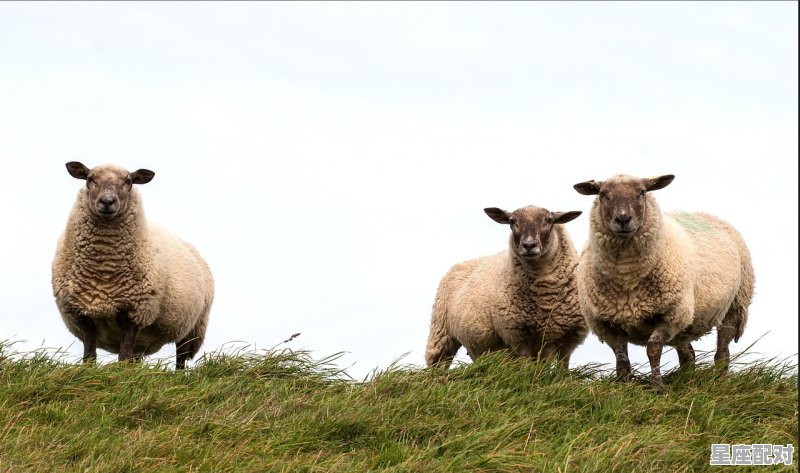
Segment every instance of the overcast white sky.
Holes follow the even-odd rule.
[[[403,362],[422,366],[432,303],[439,280],[453,263],[505,249],[509,229],[490,220],[481,210],[492,205],[512,210],[530,203],[556,211],[581,210],[586,213],[567,226],[579,251],[585,242],[592,199],[575,193],[573,183],[622,173],[645,176],[673,173],[676,181],[656,195],[663,210],[703,210],[731,221],[741,232],[752,250],[757,282],[748,327],[733,354],[763,336],[752,350],[767,356],[789,357],[798,352],[798,40],[797,2],[443,3],[230,3],[74,3],[1,3],[0,8],[0,158],[5,177],[0,193],[4,224],[0,233],[0,338],[16,342],[15,349],[63,348],[78,360],[83,345],[64,328],[51,295],[50,266],[57,240],[82,182],[69,177],[63,163],[77,159],[90,167],[105,162],[156,171],[155,180],[140,188],[148,215],[195,245],[209,262],[217,282],[204,352],[248,343],[260,349],[275,346],[296,331],[302,334],[284,347],[311,349],[317,358],[345,350],[340,362],[356,379],[408,353]],[[613,363],[612,351],[592,335],[573,355],[572,364]],[[633,362],[646,362],[644,347],[631,347]],[[694,345],[700,349],[714,349],[714,334]],[[157,356],[174,357],[174,344]]]

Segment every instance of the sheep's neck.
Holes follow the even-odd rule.
[[[101,220],[84,206],[82,217],[75,222],[76,242],[75,250],[78,257],[76,261],[95,274],[103,275],[107,278],[113,274],[127,271],[132,257],[139,245],[146,244],[146,240],[142,238],[143,228],[140,212],[141,208],[135,205],[130,205],[123,214],[110,221]]]
[[[535,261],[527,261],[517,256],[513,242],[510,238],[510,257],[514,266],[520,269],[520,273],[533,280],[542,275],[551,273],[557,264],[559,255],[567,255],[566,241],[554,230],[551,235],[551,239],[548,245],[550,249],[547,253]]]
[[[661,233],[663,220],[660,212],[652,212],[651,208],[652,213],[648,215],[645,223],[637,234],[627,239],[622,239],[608,231],[604,231],[596,232],[596,241],[604,258],[609,260],[617,264],[621,262],[638,260],[644,256],[648,255],[656,248],[663,244],[662,231]]]

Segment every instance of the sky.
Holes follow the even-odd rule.
[[[155,171],[154,181],[140,187],[147,216],[193,244],[208,261],[217,285],[203,352],[306,348],[316,359],[343,352],[337,363],[357,380],[394,363],[423,366],[432,303],[440,279],[454,263],[507,249],[508,228],[489,220],[482,208],[536,205],[554,211],[582,210],[585,214],[566,225],[579,252],[586,240],[591,199],[572,190],[573,183],[625,174],[644,176],[675,174],[674,183],[654,194],[663,210],[704,211],[728,220],[741,232],[752,253],[757,286],[744,336],[730,350],[735,354],[750,346],[754,357],[795,358],[798,351],[798,2],[307,2],[1,2],[0,7],[0,157],[5,178],[0,190],[3,223],[0,235],[0,337],[20,352],[57,351],[78,362],[83,344],[64,327],[52,296],[50,267],[58,239],[82,182],[69,177],[63,163],[79,160],[90,167],[107,162]],[[614,362],[613,352],[592,334],[573,354],[571,365]],[[644,347],[630,347],[632,362],[647,363]],[[713,333],[694,344],[697,350],[714,350]],[[174,344],[150,358],[174,359]],[[663,357],[668,367],[677,364],[672,351]]]

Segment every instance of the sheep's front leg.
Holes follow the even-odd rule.
[[[560,344],[558,348],[558,361],[561,366],[565,371],[569,371],[569,364],[572,352],[573,352],[574,348],[568,345],[564,344]]]
[[[652,385],[656,390],[661,391],[664,387],[660,367],[664,343],[668,340],[668,336],[664,330],[658,327],[652,332],[652,333],[648,340],[646,349],[651,369],[651,381]]]
[[[81,331],[81,339],[83,343],[84,352],[83,355],[83,363],[96,361],[97,355],[96,346],[97,348],[97,330],[96,326],[91,318],[86,316],[79,316],[78,321],[79,327]]]
[[[127,312],[119,312],[116,317],[117,322],[122,331],[122,337],[119,354],[119,361],[132,360],[136,338],[141,328],[129,318]]]
[[[540,349],[536,355],[536,359],[541,362],[550,365],[554,361],[559,361],[560,359],[558,350],[558,346],[552,342],[543,342]]]

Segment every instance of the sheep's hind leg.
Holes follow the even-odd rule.
[[[628,355],[628,343],[623,339],[616,339],[612,340],[607,340],[607,342],[614,352],[616,359],[616,377],[618,381],[627,381],[630,379],[631,371],[631,364]]]
[[[691,369],[694,365],[696,358],[694,349],[690,343],[686,343],[682,344],[679,344],[674,347],[678,355],[679,362],[679,366],[681,370],[686,370]]]
[[[454,338],[446,334],[429,341],[426,351],[426,362],[429,367],[434,367],[446,369],[450,366],[455,356],[462,345]],[[477,354],[468,350],[469,356],[474,360]]]
[[[121,329],[122,331],[122,337],[119,354],[119,361],[123,361],[132,360],[134,357],[134,350],[136,338],[141,328],[129,318],[127,312],[119,312],[116,317],[116,321]]]
[[[732,315],[733,311],[729,311],[728,313],[721,323],[717,328],[717,347],[714,359],[715,359],[715,365],[722,368],[723,373],[728,371],[730,354],[729,349],[729,344],[734,338],[736,330]]]
[[[84,316],[80,316],[78,321],[82,336],[81,337],[83,344],[84,351],[83,356],[83,362],[95,362],[97,357],[97,330],[96,326],[91,318]]]
[[[185,369],[187,360],[193,357],[199,349],[199,345],[200,339],[191,332],[190,335],[176,343],[176,370],[180,370]]]

